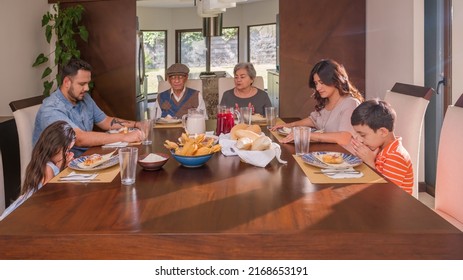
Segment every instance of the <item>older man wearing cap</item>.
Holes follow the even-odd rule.
[[[154,107],[157,113],[156,118],[165,117],[174,117],[179,118],[188,113],[188,109],[195,108],[203,110],[203,111],[207,119],[206,107],[202,95],[199,91],[189,88],[185,86],[188,79],[189,68],[185,65],[180,63],[175,63],[168,68],[166,73],[171,87],[172,88],[157,94],[157,100]]]

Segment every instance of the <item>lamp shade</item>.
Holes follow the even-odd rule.
[[[204,17],[203,20],[203,27],[202,32],[204,37],[222,36],[222,21],[223,23],[222,12],[215,17]]]

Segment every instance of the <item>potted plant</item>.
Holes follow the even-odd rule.
[[[46,67],[42,74],[42,79],[45,79],[44,84],[43,82],[44,88],[43,95],[48,96],[56,80],[56,86],[59,87],[61,82],[60,73],[60,66],[68,63],[71,58],[80,58],[80,52],[77,48],[76,35],[78,35],[83,41],[87,42],[88,38],[88,32],[85,26],[81,25],[82,15],[84,9],[81,5],[77,5],[61,9],[59,3],[53,5],[53,9],[54,13],[47,12],[42,19],[42,27],[45,27],[45,34],[47,42],[50,43],[54,34],[55,43],[54,50],[47,55],[40,53],[33,64],[34,67],[41,65],[49,61],[49,60],[54,53],[54,64]],[[52,77],[50,75],[52,72],[52,67],[57,69],[56,76]]]

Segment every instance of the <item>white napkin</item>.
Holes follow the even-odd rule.
[[[109,143],[105,145],[102,146],[102,148],[109,148],[124,147],[128,146],[128,142],[115,142],[113,143]]]
[[[270,149],[262,151],[250,151],[244,150],[234,149],[240,158],[240,159],[249,164],[260,167],[265,167],[272,159],[276,157],[279,163],[285,164],[288,162],[281,159],[281,149],[279,145],[273,142],[272,143]]]
[[[98,175],[98,173],[88,174],[90,173],[77,173],[73,171],[66,176],[59,178],[59,181],[73,181],[82,182],[91,181],[95,179]]]
[[[237,141],[235,140],[228,139],[221,134],[219,137],[219,143],[221,146],[221,151],[224,156],[234,156],[238,155],[236,151],[238,149],[234,148]]]
[[[357,172],[353,167],[349,167],[351,168],[339,169],[328,168],[326,169],[321,169],[321,172],[326,176],[333,179],[355,178],[360,178],[364,176],[365,175],[361,172]]]

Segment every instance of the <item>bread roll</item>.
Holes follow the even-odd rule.
[[[254,132],[259,135],[263,132],[262,131],[259,125],[254,124],[254,125],[247,126],[247,128],[246,129]]]
[[[253,141],[259,137],[260,135],[252,131],[244,129],[239,129],[235,131],[235,136],[236,134],[237,139],[240,139],[244,137],[250,138]]]
[[[236,147],[241,150],[250,150],[252,146],[253,141],[249,138],[247,137],[243,137],[238,140],[236,144]]]
[[[251,131],[259,135],[263,132],[262,131],[259,125],[250,125],[243,123],[239,123],[241,124],[238,124],[233,127],[230,132],[230,136],[232,140],[237,140],[240,138],[236,136],[236,131],[242,129]]]
[[[266,150],[270,148],[272,142],[270,138],[266,136],[263,135],[259,137],[252,142],[251,150],[257,151],[261,151]]]
[[[232,140],[237,140],[239,137],[236,136],[236,131],[241,129],[245,129],[249,126],[246,124],[242,123],[240,124],[236,124],[230,131],[230,136]]]

